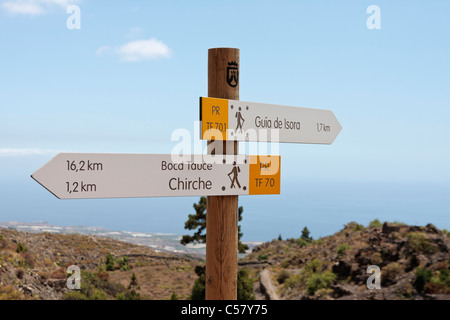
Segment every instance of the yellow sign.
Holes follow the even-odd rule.
[[[274,194],[280,194],[280,179],[281,165],[280,156],[250,156],[249,183],[249,195]]]
[[[202,129],[202,139],[207,140],[227,140],[228,118],[228,99],[207,98],[201,97],[200,100],[200,106]]]

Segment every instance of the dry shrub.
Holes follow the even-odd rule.
[[[389,264],[382,268],[381,280],[383,285],[390,285],[395,283],[397,278],[402,275],[404,274],[404,267],[396,262],[393,262]]]
[[[105,281],[109,281],[109,273],[107,272],[100,272],[97,274],[98,278],[99,278]]]
[[[31,268],[34,268],[35,266],[35,260],[33,256],[28,252],[23,252],[20,254],[26,264],[27,265]]]
[[[18,268],[16,271],[16,277],[19,279],[23,279],[25,272],[22,268]]]
[[[446,284],[429,282],[425,284],[424,288],[424,292],[430,294],[445,294],[450,293],[450,288],[445,285]]]
[[[66,273],[66,269],[63,268],[59,268],[51,273],[51,278],[54,279],[66,279],[67,277]]]
[[[50,278],[50,273],[46,272],[39,272],[38,275],[42,282],[43,281],[44,281]]]
[[[9,286],[1,286],[0,289],[0,300],[21,300],[25,299],[25,297],[23,293],[17,290],[16,291],[12,285],[7,285]]]

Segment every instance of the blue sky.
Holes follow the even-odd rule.
[[[450,228],[450,128],[450,40],[450,3],[445,1],[209,1],[4,0],[0,2],[0,172],[1,203],[0,220],[48,220],[62,224],[89,224],[93,209],[111,214],[98,213],[96,223],[111,227],[122,226],[136,228],[122,220],[117,203],[129,210],[145,207],[167,207],[167,213],[180,222],[173,230],[163,224],[154,226],[169,232],[182,232],[185,217],[194,199],[168,199],[114,200],[111,205],[104,202],[66,202],[55,204],[58,200],[30,179],[29,175],[60,151],[96,152],[170,153],[176,142],[170,140],[174,129],[184,128],[190,130],[194,142],[194,121],[198,119],[198,96],[207,96],[207,49],[214,47],[240,47],[240,100],[333,110],[343,129],[332,146],[280,144],[282,160],[282,195],[241,199],[248,217],[246,227],[252,238],[273,236],[256,230],[256,224],[274,223],[271,212],[261,213],[260,203],[286,211],[286,218],[277,224],[278,232],[295,235],[290,218],[298,229],[306,222],[319,234],[334,232],[350,219],[366,223],[376,215],[391,220],[424,223],[426,218],[441,227]],[[72,4],[80,6],[81,30],[68,30],[66,7]],[[381,29],[367,29],[368,5],[379,5],[381,12]],[[86,214],[54,216],[48,212],[76,212],[81,205]],[[39,211],[31,200],[39,201]]]

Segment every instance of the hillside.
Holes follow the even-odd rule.
[[[239,269],[246,269],[254,283],[255,299],[450,299],[450,238],[448,232],[429,225],[424,227],[374,222],[367,228],[354,222],[347,224],[344,229],[330,236],[314,240],[304,236],[297,239],[277,240],[261,244],[239,261]],[[73,234],[33,233],[0,228],[0,299],[170,299],[175,292],[178,299],[189,299],[197,276],[195,272],[196,266],[205,266],[201,258],[179,254],[159,252],[147,247],[97,236]],[[77,264],[81,268],[82,290],[70,290],[66,288],[66,267]],[[369,276],[367,269],[371,264],[381,268],[381,290],[367,290],[366,283]],[[136,274],[136,283],[132,283],[132,274]]]
[[[203,264],[198,258],[181,255],[158,252],[146,247],[101,237],[81,235],[68,235],[44,233],[32,233],[0,228],[0,300],[5,299],[126,299],[132,297],[128,288],[134,271],[139,286],[135,288],[141,299],[169,299],[174,292],[183,300],[191,294],[191,289],[196,277],[194,270],[196,265]],[[66,285],[66,268],[71,265],[77,265],[81,268],[82,290],[67,290]],[[113,257],[112,264],[108,267],[106,262],[109,254]]]
[[[283,241],[275,240],[255,248],[252,253],[245,257],[240,263],[250,269],[253,276],[258,282],[255,287],[271,299],[450,299],[450,238],[448,232],[439,230],[430,224],[425,227],[386,223],[382,224],[375,220],[368,228],[355,223],[350,223],[342,230],[334,235],[311,241],[300,238]],[[381,270],[381,290],[367,290],[366,282],[370,275],[366,269],[371,265],[378,265]]]

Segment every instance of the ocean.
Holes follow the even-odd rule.
[[[397,221],[415,225],[424,225],[431,223],[442,229],[450,229],[450,185],[375,182],[301,181],[287,180],[282,183],[281,195],[259,196],[241,196],[238,204],[244,207],[243,219],[240,223],[244,241],[269,241],[281,235],[283,239],[300,236],[302,228],[307,226],[314,238],[330,235],[342,229],[343,225],[352,221],[365,225],[376,218],[382,221]],[[54,226],[79,226],[100,227],[113,230],[150,233],[191,234],[192,232],[183,228],[189,214],[194,214],[193,203],[199,201],[198,197],[172,198],[102,199],[78,200],[59,200],[30,178],[19,180],[2,179],[0,183],[0,221],[11,221],[32,222],[45,221]]]

